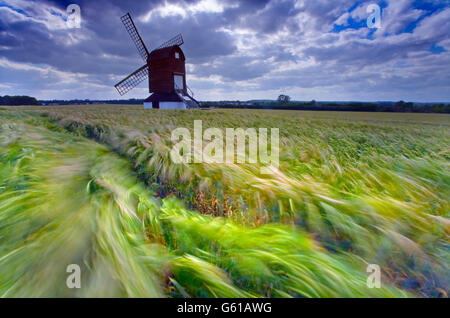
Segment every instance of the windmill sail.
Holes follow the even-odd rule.
[[[166,42],[165,42],[156,49],[160,49],[177,45],[177,46],[181,46],[184,42],[184,41],[181,34],[179,34],[174,37]]]
[[[115,85],[115,87],[121,96],[122,96],[145,80],[149,75],[149,69],[147,64],[146,64]]]
[[[133,41],[134,42],[139,53],[145,62],[147,62],[147,60],[149,53],[139,33],[138,32],[136,27],[129,13],[128,13],[120,18],[130,36]]]

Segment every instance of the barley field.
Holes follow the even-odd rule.
[[[448,297],[450,283],[450,201],[450,115],[437,114],[368,113],[252,110],[146,110],[138,106],[95,105],[58,107],[2,107],[0,114],[0,296],[5,297]],[[171,131],[181,126],[193,130],[194,120],[202,120],[204,128],[280,128],[280,166],[270,174],[261,174],[259,164],[175,164],[171,159]],[[81,268],[81,289],[68,289],[66,285],[68,264],[79,264]],[[366,267],[374,263],[381,268],[381,288],[368,288]]]

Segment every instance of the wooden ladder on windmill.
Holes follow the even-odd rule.
[[[200,108],[200,105],[198,101],[193,97],[194,95],[193,91],[186,85],[186,90],[181,89],[176,83],[175,86],[175,90],[176,94],[180,97],[185,104],[188,109],[196,108]]]

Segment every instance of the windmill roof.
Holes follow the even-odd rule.
[[[165,47],[167,48],[156,49],[151,52],[149,56],[149,58],[154,60],[161,59],[166,59],[173,55],[173,52],[177,51],[181,53],[181,57],[184,61],[185,58],[183,53],[181,49],[178,45],[174,45],[176,46]]]

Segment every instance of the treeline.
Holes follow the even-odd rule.
[[[144,99],[137,99],[131,98],[133,99],[123,100],[92,100],[86,99],[82,100],[76,99],[78,100],[40,100],[40,103],[45,106],[60,105],[80,105],[103,104],[110,104],[133,105],[137,105],[141,104],[142,105],[144,101]]]
[[[11,106],[24,105],[40,105],[40,104],[36,99],[36,98],[28,96],[12,96],[7,95],[3,96],[0,96],[0,105],[7,105]]]
[[[426,113],[450,113],[450,104],[440,103],[442,104],[416,104],[409,102],[400,101],[395,103],[369,103],[361,102],[335,103],[331,102],[327,103],[322,102],[320,103],[314,101],[308,102],[282,102],[275,101],[271,102],[256,103],[216,102],[201,102],[201,108],[209,108],[214,107],[218,108],[241,109],[264,109],[287,110],[302,110],[325,111],[346,111],[381,112],[393,112]]]
[[[210,101],[200,102],[201,108],[218,108],[241,109],[265,109],[288,110],[303,110],[326,111],[353,111],[376,112],[397,112],[420,113],[450,113],[450,104],[440,103],[415,103],[402,101],[396,102],[380,102],[376,103],[358,102],[315,102],[317,101],[304,102],[290,101],[290,98],[280,99],[273,101],[268,100],[258,101]],[[61,105],[80,105],[103,104],[136,105],[143,105],[143,99],[113,100],[91,100],[87,99],[67,100],[36,100],[36,98],[28,96],[6,96],[0,96],[0,105],[7,105],[11,106],[24,105],[42,105],[46,106]]]

